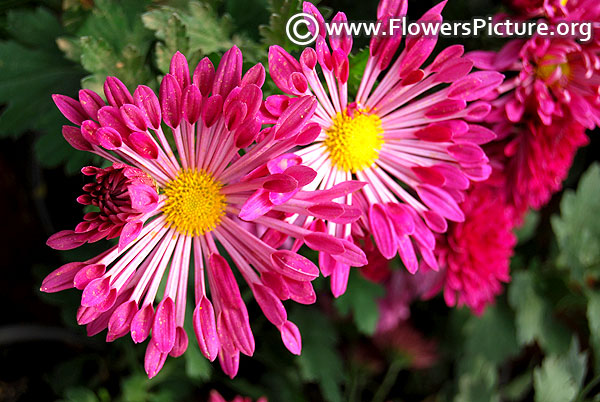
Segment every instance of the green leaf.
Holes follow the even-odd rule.
[[[352,314],[355,323],[359,331],[367,335],[371,335],[374,333],[379,316],[379,309],[376,301],[386,293],[381,285],[374,283],[363,278],[356,270],[352,270],[349,277],[347,291],[335,301],[335,306],[342,315]]]
[[[336,347],[337,339],[337,334],[330,320],[315,308],[303,307],[296,307],[292,312],[292,321],[296,322],[301,332],[303,341],[302,353],[297,359],[300,370],[300,374],[305,381],[319,383],[325,399],[330,402],[342,402],[342,396],[340,386],[344,378],[342,361]]]
[[[516,336],[516,330],[514,322],[514,318],[509,310],[505,305],[498,304],[493,306],[488,307],[485,313],[481,317],[471,316],[465,326],[465,351],[471,355],[480,355],[484,357],[492,363],[499,364],[519,353],[519,347]]]
[[[587,353],[578,353],[579,345],[575,338],[574,338],[569,351],[565,354],[557,356],[552,355],[543,360],[542,366],[534,371],[535,402],[563,402],[572,401],[579,391],[582,385],[586,370]]]
[[[519,244],[525,243],[531,239],[535,235],[540,219],[540,215],[538,211],[530,210],[526,215],[523,223],[515,232],[518,239]]]
[[[349,94],[357,95],[358,90],[359,86],[363,76],[364,72],[369,56],[369,49],[368,47],[361,50],[358,53],[349,55],[349,69],[348,90]]]
[[[112,75],[116,76],[127,85],[131,87],[142,84],[150,84],[153,77],[146,61],[152,41],[152,33],[145,28],[140,18],[140,14],[146,10],[149,1],[131,0],[118,1],[102,0],[97,0],[85,21],[75,34],[79,37],[78,45],[66,38],[61,38],[61,47],[70,57],[79,54],[82,66],[93,75],[84,79],[84,86],[96,91],[101,91],[101,85],[107,76]]]
[[[297,13],[301,12],[302,8],[302,0],[268,0],[268,8],[270,16],[268,25],[260,25],[259,30],[262,39],[262,43],[269,46],[274,45],[279,45],[290,51],[300,49],[298,45],[292,43],[288,38],[286,32],[286,25],[290,17]]]
[[[552,305],[536,287],[536,272],[529,270],[514,273],[512,282],[509,287],[508,292],[509,304],[515,309],[516,319],[517,339],[520,345],[526,345],[536,340],[544,350],[550,353],[561,353],[567,350],[570,340],[570,333],[561,323],[554,318]]]
[[[83,72],[80,67],[65,59],[55,42],[56,36],[64,33],[56,17],[43,7],[30,10],[10,10],[7,15],[7,32],[14,39],[0,42],[0,104],[4,104],[4,108],[0,113],[0,137],[8,136],[16,138],[28,131],[40,132],[44,145],[36,144],[36,154],[41,164],[46,167],[53,167],[69,159],[79,151],[72,149],[61,135],[61,126],[68,123],[53,103],[51,95],[55,93],[75,95]],[[44,156],[37,151],[42,149],[48,152]],[[90,160],[89,156],[83,160]]]
[[[561,215],[552,217],[552,226],[558,242],[560,252],[557,263],[568,271],[572,279],[584,285],[588,279],[600,279],[600,221],[597,217],[597,212],[600,208],[600,165],[596,162],[584,173],[578,185],[577,191],[567,190],[563,195],[560,206]]]
[[[74,387],[70,388],[66,391],[64,402],[99,402],[99,400],[94,392],[86,388],[82,387]]]
[[[224,52],[234,45],[236,41],[232,37],[232,29],[230,17],[218,17],[210,6],[196,1],[189,1],[186,9],[164,6],[142,14],[142,20],[146,28],[150,29],[161,42],[156,44],[156,65],[164,73],[168,73],[170,58],[177,50],[185,54],[190,65],[194,65],[204,56],[218,52]]]
[[[495,402],[500,400],[497,389],[498,376],[494,365],[482,358],[477,358],[471,369],[466,373],[460,376],[459,381],[459,393],[454,397],[454,402]]]

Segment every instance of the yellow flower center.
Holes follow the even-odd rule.
[[[539,65],[537,69],[537,75],[544,80],[547,80],[554,72],[559,67],[563,76],[569,78],[571,73],[571,68],[568,62],[560,63],[551,63],[555,59],[553,55],[547,55],[541,58],[540,64],[544,63],[543,65]],[[547,64],[545,63],[549,61],[551,62]]]
[[[214,179],[211,174],[203,170],[188,169],[180,172],[177,177],[168,183],[164,190],[164,195],[167,197],[163,209],[167,222],[179,232],[185,235],[195,236],[202,235],[216,228],[225,213],[226,201],[225,197],[220,191],[223,185]]]
[[[332,124],[326,131],[327,136],[324,142],[332,162],[338,169],[355,173],[371,166],[377,159],[381,148],[384,142],[381,121],[377,115],[373,114],[368,114],[363,111],[357,111],[350,117],[346,112],[337,114]]]

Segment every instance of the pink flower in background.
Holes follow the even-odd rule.
[[[212,390],[210,393],[209,397],[208,402],[227,402],[216,390]],[[238,395],[231,400],[231,402],[252,402],[252,399],[248,397],[243,397]],[[257,398],[256,402],[268,402],[267,398],[266,397],[262,397],[258,399]]]
[[[594,0],[507,0],[507,5],[520,17],[532,18],[537,17],[543,17],[554,23],[561,21],[597,21],[600,14],[600,3]]]
[[[322,189],[332,188],[338,183],[355,178],[368,184],[360,191],[345,197],[344,201],[360,208],[363,215],[355,225],[328,220],[324,231],[343,239],[371,234],[380,253],[389,260],[398,254],[409,271],[414,274],[418,267],[418,254],[431,268],[438,268],[433,253],[436,233],[446,232],[448,221],[461,222],[465,218],[459,206],[471,181],[483,181],[491,174],[488,160],[480,146],[496,137],[493,132],[477,124],[490,110],[490,104],[480,100],[502,83],[503,76],[496,72],[471,72],[474,63],[463,57],[463,47],[459,45],[449,47],[440,52],[431,64],[422,66],[434,49],[437,39],[423,36],[407,38],[400,54],[393,59],[401,41],[401,36],[375,37],[371,40],[368,59],[356,97],[350,101],[348,92],[349,62],[348,56],[352,48],[352,38],[348,36],[330,37],[327,44],[323,17],[311,3],[304,2],[304,12],[314,15],[320,26],[315,48],[306,48],[298,61],[280,47],[272,46],[269,52],[269,71],[276,85],[285,93],[296,97],[314,95],[319,100],[312,122],[320,126],[320,133],[313,143],[296,152],[306,164],[317,171],[317,176],[309,188]],[[324,252],[320,256],[320,267],[324,276],[332,276],[331,289],[336,297],[346,290],[349,266],[333,259]],[[385,27],[392,18],[405,16],[407,1],[382,1],[379,5],[377,18]],[[276,95],[267,99],[262,111],[265,121],[272,121],[280,115],[280,108],[291,100],[286,95]],[[422,21],[441,21],[442,2],[423,15]],[[344,23],[347,17],[341,11],[333,18],[333,22]],[[317,63],[325,80],[320,79]],[[376,81],[386,71],[377,85]]]
[[[376,345],[387,353],[391,352],[399,354],[408,360],[409,366],[414,369],[424,369],[432,367],[439,360],[437,341],[425,339],[423,335],[408,322],[404,321],[395,327],[385,331],[377,332],[374,337],[374,341]]]
[[[299,329],[289,320],[281,300],[292,299],[300,303],[313,303],[316,297],[311,282],[320,272],[312,262],[290,250],[279,250],[249,231],[243,219],[283,233],[319,251],[326,251],[341,261],[358,266],[366,263],[365,254],[351,242],[288,223],[281,218],[290,213],[305,218],[333,218],[344,213],[349,223],[360,215],[356,208],[332,202],[361,187],[360,183],[344,182],[326,191],[315,192],[302,189],[317,175],[298,156],[285,153],[297,145],[311,142],[317,134],[308,123],[316,106],[315,98],[306,96],[289,103],[273,126],[262,130],[257,115],[263,99],[261,88],[265,77],[264,68],[259,63],[242,76],[242,53],[235,47],[225,53],[216,71],[207,57],[199,63],[191,78],[186,58],[178,52],[172,58],[170,72],[162,80],[158,98],[149,87],[139,86],[132,95],[118,79],[109,76],[104,87],[109,106],[93,91],[81,90],[79,101],[62,95],[53,96],[57,106],[76,127],[65,126],[63,133],[68,142],[78,149],[92,152],[114,163],[109,169],[84,168],[84,174],[96,174],[97,184],[85,185],[90,194],[78,198],[80,202],[100,207],[99,215],[85,216],[101,219],[111,232],[136,212],[135,231],[124,227],[119,244],[91,260],[66,264],[46,277],[41,291],[52,292],[74,287],[83,291],[77,322],[86,326],[90,336],[108,328],[107,342],[130,333],[135,343],[143,342],[151,334],[145,357],[145,370],[151,378],[160,371],[168,355],[178,357],[187,349],[188,337],[184,328],[189,273],[193,266],[195,300],[194,329],[202,353],[212,361],[218,356],[223,369],[231,378],[237,374],[240,352],[251,357],[255,346],[248,313],[230,265],[217,248],[217,241],[223,247],[248,285],[265,315],[279,330],[284,344],[295,355],[302,351]],[[85,230],[93,225],[84,223],[80,230],[60,232],[50,237],[47,245],[62,250],[77,247],[89,240]],[[161,281],[165,284],[163,296],[155,307]],[[178,157],[169,144],[169,136],[176,147]],[[169,129],[166,134],[162,128],[163,122]]]
[[[580,43],[573,39],[559,38],[547,38],[536,36],[528,40],[513,40],[506,44],[499,52],[483,51],[470,52],[467,57],[474,61],[476,67],[484,69],[519,72],[516,76],[506,81],[499,89],[499,94],[507,94],[502,97],[507,118],[515,124],[535,114],[544,125],[552,124],[553,119],[571,118],[591,130],[600,123],[600,47],[596,42]]]
[[[465,212],[465,222],[451,224],[446,238],[438,246],[437,253],[441,266],[445,273],[440,284],[443,288],[444,299],[449,306],[468,306],[475,314],[482,314],[486,306],[494,302],[495,296],[502,292],[502,283],[507,283],[510,279],[509,270],[510,262],[517,240],[512,231],[515,225],[515,212],[506,202],[498,189],[485,184],[478,184],[470,191],[462,205]]]
[[[585,128],[576,122],[565,119],[555,119],[554,123],[549,126],[528,122],[520,127],[513,127],[513,133],[508,140],[501,143],[501,174],[506,182],[506,190],[511,204],[515,206],[518,213],[524,213],[530,207],[538,209],[547,204],[553,194],[562,188],[562,183],[566,178],[573,161],[576,152],[579,148],[588,144],[589,140],[585,132]]]

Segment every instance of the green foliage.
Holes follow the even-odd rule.
[[[453,402],[497,402],[500,400],[496,388],[497,388],[498,376],[494,365],[482,358],[478,358],[473,365],[470,371],[460,377],[459,384],[459,391]]]
[[[535,400],[541,402],[566,402],[574,399],[582,385],[586,370],[586,363],[587,357],[586,353],[578,353],[579,345],[574,339],[570,348],[565,354],[557,355],[550,355],[543,361],[542,366],[534,371],[534,376]]]
[[[520,345],[527,345],[534,341],[538,342],[543,349],[551,353],[561,353],[567,349],[570,341],[570,335],[568,331],[553,315],[553,306],[550,302],[536,285],[538,279],[532,270],[516,272],[513,276],[512,283],[508,290],[509,303],[516,313],[516,319],[517,339]]]
[[[480,317],[474,316],[470,317],[464,327],[465,343],[465,352],[472,356],[482,356],[488,361],[497,365],[514,356],[519,353],[519,346],[517,342],[515,325],[513,317],[510,310],[503,304],[488,307],[484,314]]]
[[[42,145],[36,148],[39,161],[45,166],[55,166],[75,154],[60,135],[62,125],[68,123],[55,106],[51,98],[52,93],[76,94],[82,72],[79,67],[65,59],[56,45],[55,38],[64,32],[56,17],[48,10],[41,8],[8,11],[6,27],[10,40],[0,42],[0,104],[5,103],[5,108],[0,113],[0,137],[8,136],[16,138],[28,131],[40,132]]]
[[[329,319],[316,309],[304,308],[294,308],[292,319],[298,326],[301,332],[303,340],[302,354],[297,359],[301,377],[307,382],[318,382],[322,390],[324,398],[329,402],[342,402],[342,395],[340,389],[344,377],[342,361],[336,347],[338,335]]]
[[[349,63],[350,67],[349,69],[348,88],[349,94],[355,95],[358,91],[359,86],[370,54],[369,52],[369,48],[367,47],[349,56]]]
[[[596,280],[600,278],[600,224],[597,219],[591,219],[598,216],[600,208],[600,164],[595,163],[585,172],[580,181],[576,192],[571,190],[565,191],[560,206],[561,215],[552,217],[552,226],[556,236],[560,251],[557,262],[562,267],[569,272],[570,277],[583,285],[589,280]]]
[[[284,47],[288,51],[299,49],[298,45],[293,44],[288,38],[286,32],[286,25],[290,17],[302,10],[302,0],[268,0],[268,11],[270,12],[270,16],[268,25],[262,25],[259,27],[259,31],[262,38],[262,42],[268,46],[277,45]]]
[[[379,311],[377,303],[378,299],[384,296],[385,292],[382,286],[367,280],[360,275],[356,270],[352,270],[350,275],[346,292],[334,302],[339,312],[343,315],[352,314],[355,323],[359,331],[367,335],[371,335],[374,333],[379,316]]]
[[[155,48],[155,61],[158,68],[162,73],[168,73],[170,60],[175,51],[181,51],[188,59],[189,65],[195,65],[205,56],[224,52],[234,45],[241,47],[244,51],[244,61],[251,61],[256,60],[255,46],[243,35],[233,34],[233,28],[231,17],[227,15],[219,17],[210,5],[196,1],[189,1],[184,9],[171,6],[162,6],[142,15],[143,22],[146,27],[154,32],[155,36],[159,41]]]
[[[590,342],[594,352],[595,369],[597,373],[600,373],[600,292],[596,291],[597,292],[590,293],[587,308],[587,317],[589,325],[590,337]]]
[[[116,76],[131,88],[140,84],[153,84],[153,77],[151,69],[146,61],[148,56],[153,37],[151,32],[145,29],[140,18],[140,14],[145,11],[149,3],[145,0],[128,0],[122,1],[100,0],[94,2],[94,7],[88,12],[83,21],[71,37],[62,37],[59,43],[66,55],[79,61],[86,70],[92,74],[83,78],[82,85],[101,94],[104,80],[109,75]]]

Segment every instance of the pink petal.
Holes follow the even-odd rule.
[[[152,339],[161,353],[169,353],[174,346],[176,333],[175,314],[175,308],[173,300],[169,297],[167,297],[161,301],[157,307],[152,326]]]
[[[241,80],[242,66],[242,52],[235,46],[225,52],[217,69],[213,85],[213,94],[221,95],[225,99],[231,90],[240,84]]]
[[[448,146],[447,150],[449,154],[455,158],[461,164],[474,164],[486,162],[487,158],[483,150],[478,146],[474,144],[468,143],[459,143]]]
[[[69,126],[66,125],[62,127],[62,132],[63,136],[68,143],[74,148],[81,151],[91,151],[92,147],[90,143],[85,139],[83,138],[82,134],[81,129],[77,127]]]
[[[297,136],[295,143],[300,146],[308,145],[315,141],[321,132],[322,129],[318,123],[307,123]]]
[[[120,107],[120,113],[123,121],[128,128],[134,131],[146,131],[147,127],[147,120],[145,115],[143,111],[138,107],[134,105],[130,104],[126,104]]]
[[[73,288],[73,280],[76,275],[87,264],[80,262],[72,262],[64,265],[55,270],[45,277],[42,283],[40,290],[47,293],[52,293],[67,289]]]
[[[77,289],[82,290],[93,280],[102,276],[106,271],[106,266],[103,264],[91,264],[85,266],[79,270],[73,279],[72,283]]]
[[[147,374],[150,379],[156,376],[160,371],[164,365],[165,362],[168,355],[167,353],[161,352],[156,343],[151,340],[148,344],[146,351],[144,362],[144,367]]]
[[[252,287],[252,289],[256,300],[268,320],[273,324],[278,327],[284,323],[287,319],[287,314],[285,308],[280,300],[270,288],[261,284],[257,284]]]
[[[115,129],[108,127],[102,127],[95,131],[95,136],[100,145],[104,148],[108,150],[114,150],[120,148],[122,145],[122,140],[120,135]]]
[[[90,118],[97,121],[97,114],[98,110],[106,105],[102,98],[95,92],[91,90],[87,89],[83,89],[79,91],[79,101],[81,106]]]
[[[334,297],[337,298],[346,292],[349,277],[350,267],[348,264],[344,264],[337,261],[331,273],[330,286],[331,290]]]
[[[265,214],[270,211],[273,207],[273,203],[269,200],[269,192],[262,189],[258,189],[253,195],[249,197],[242,207],[240,211],[239,218],[247,221],[251,221]]]
[[[411,169],[414,174],[424,183],[429,184],[436,186],[441,186],[444,184],[445,180],[444,176],[432,167],[413,166]]]
[[[137,238],[141,232],[143,227],[143,222],[139,221],[131,221],[124,225],[119,238],[118,249],[122,250],[129,244]]]
[[[342,241],[328,234],[315,232],[316,233],[311,233],[303,237],[303,239],[307,246],[312,249],[334,255],[337,254],[341,254],[346,251],[344,245]]]
[[[80,246],[85,243],[85,235],[76,233],[71,230],[63,230],[53,235],[47,240],[46,244],[50,247],[56,250],[69,250]]]
[[[111,106],[105,106],[100,109],[98,113],[99,124],[103,127],[109,127],[115,130],[119,133],[122,138],[127,138],[131,131],[125,124],[122,119],[120,111],[118,108]]]
[[[297,355],[301,355],[302,343],[301,335],[299,330],[295,324],[287,320],[280,328],[282,340],[287,349],[293,354]]]
[[[236,376],[239,368],[239,351],[228,352],[222,347],[219,352],[219,361],[223,372],[227,375],[232,379]]]
[[[413,275],[418,269],[418,262],[414,248],[409,236],[404,235],[398,237],[397,241],[398,249],[398,253],[403,263],[409,272]]]
[[[463,100],[459,100],[447,99],[439,102],[429,107],[425,112],[425,116],[431,119],[438,119],[451,116],[456,114],[461,111],[466,107],[466,102]]]
[[[255,85],[260,88],[261,88],[265,81],[266,75],[264,67],[260,62],[251,68],[246,72],[242,78],[240,86]]]
[[[79,101],[64,95],[54,94],[52,96],[53,100],[58,108],[61,112],[68,120],[77,125],[81,125],[82,122],[88,119],[87,114],[81,105]]]
[[[194,71],[193,76],[193,84],[199,88],[201,93],[204,97],[208,96],[212,88],[214,80],[215,72],[214,66],[208,57],[204,57],[199,63]]]
[[[448,98],[456,100],[474,101],[483,97],[500,85],[504,79],[504,75],[494,71],[480,71],[471,74],[453,83],[448,90]]]
[[[319,275],[319,270],[311,261],[306,258],[288,250],[279,250],[272,253],[271,256],[272,268],[280,274],[292,279],[300,281],[311,281]]]
[[[381,253],[385,258],[390,259],[396,254],[397,250],[395,234],[392,224],[388,217],[384,207],[380,204],[374,204],[370,206],[369,213],[369,224],[376,244]]]
[[[210,301],[204,295],[196,307],[193,314],[193,322],[195,334],[201,351],[206,358],[212,362],[216,359],[219,350],[220,344],[216,329],[215,316],[213,307]]]
[[[341,239],[345,249],[344,253],[331,256],[335,259],[335,260],[343,264],[347,264],[351,266],[362,266],[367,264],[367,259],[365,253],[355,244],[351,241],[343,239]]]
[[[123,336],[129,332],[133,318],[138,310],[137,305],[134,300],[130,300],[118,306],[112,314],[109,321],[108,326],[107,342],[111,342],[116,339]]]
[[[187,349],[189,341],[187,334],[181,325],[176,328],[176,333],[175,342],[173,347],[169,355],[173,357],[178,357],[184,354]]]
[[[147,213],[152,211],[157,208],[158,200],[158,195],[155,189],[145,184],[135,184],[127,187],[129,196],[131,201],[131,208],[139,212]]]
[[[462,222],[465,218],[462,211],[454,199],[446,192],[440,188],[424,184],[416,187],[417,194],[426,205],[442,216],[450,220],[457,222]]]
[[[142,132],[138,131],[133,133],[128,137],[128,141],[131,147],[136,153],[144,158],[153,160],[158,158],[158,147],[155,142],[150,135],[146,132]]]
[[[324,203],[315,204],[307,208],[307,210],[311,215],[321,219],[328,220],[332,220],[340,216],[344,213],[344,208],[340,204],[333,202],[322,202]]]
[[[282,114],[274,128],[275,132],[275,138],[278,139],[290,138],[299,133],[301,129],[307,121],[311,119],[314,112],[317,106],[316,98],[312,96],[303,96],[287,108]]]
[[[223,98],[219,95],[214,95],[206,99],[208,100],[202,104],[202,120],[207,127],[211,127],[217,120],[221,116],[222,112],[223,104]]]
[[[125,84],[121,82],[117,77],[108,76],[104,84],[104,90],[107,100],[110,105],[118,108],[126,104],[133,104],[133,99],[130,93]]]
[[[97,278],[91,281],[85,288],[82,294],[81,305],[87,307],[93,307],[103,302],[108,296],[111,289],[110,286],[110,276],[105,278]]]
[[[162,114],[164,122],[171,128],[176,128],[179,126],[182,116],[181,89],[175,77],[170,74],[166,74],[163,79],[160,86],[159,96]]]
[[[152,304],[148,304],[138,311],[134,316],[131,323],[131,334],[132,340],[136,343],[140,343],[144,341],[148,336],[150,332],[152,326],[154,315],[154,310]]]
[[[160,103],[156,95],[152,89],[146,86],[142,85],[137,87],[134,93],[134,100],[135,104],[144,114],[149,126],[156,130],[160,127],[161,115]]]
[[[245,305],[242,309],[238,308],[226,308],[222,310],[221,317],[226,324],[231,336],[232,336],[236,347],[243,353],[248,356],[252,356],[255,349],[255,343],[253,335],[249,325],[249,320]]]
[[[214,278],[214,281],[218,289],[218,294],[222,301],[227,306],[231,308],[239,308],[237,309],[245,308],[239,292],[239,288],[230,267],[225,259],[221,255],[212,253],[209,258],[209,267]]]
[[[187,60],[183,54],[177,51],[173,56],[171,60],[170,65],[169,73],[175,77],[178,83],[180,88],[186,88],[190,83],[190,77],[189,68]]]

